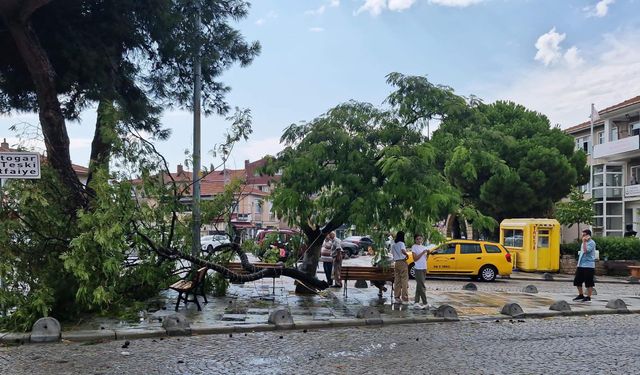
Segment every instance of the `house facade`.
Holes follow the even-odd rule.
[[[288,229],[287,224],[275,215],[270,197],[273,182],[277,181],[279,176],[267,176],[260,173],[258,169],[266,163],[265,158],[254,162],[245,161],[245,169],[224,169],[220,171],[214,171],[203,176],[200,182],[200,198],[204,201],[212,199],[217,195],[223,193],[226,187],[231,181],[239,179],[243,182],[240,190],[235,197],[237,203],[233,208],[231,215],[231,225],[240,232],[243,238],[253,238],[260,229]],[[183,186],[190,186],[193,179],[192,172],[184,170],[183,165],[178,165],[175,173],[163,174],[164,183],[169,184],[172,180]],[[202,223],[202,235],[211,234],[221,231],[227,231],[227,223],[221,219],[215,222]],[[183,204],[190,206],[193,200],[191,190],[188,188],[181,200]],[[134,185],[140,180],[133,180]],[[139,191],[135,194],[144,194]]]
[[[623,237],[628,224],[636,231],[640,232],[640,95],[597,112],[600,118],[594,123],[592,139],[591,122],[586,122],[564,130],[575,138],[576,149],[582,149],[587,153],[592,172],[590,183],[582,187],[588,197],[595,199],[595,213],[593,229],[594,235]]]

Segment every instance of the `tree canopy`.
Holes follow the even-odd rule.
[[[551,127],[546,116],[511,102],[500,101],[490,104],[470,103],[466,109],[458,114],[445,118],[433,135],[433,142],[438,152],[438,164],[449,180],[462,192],[464,199],[470,201],[484,214],[499,220],[511,217],[544,217],[550,215],[554,204],[568,194],[572,187],[585,183],[588,179],[588,169],[586,165],[586,157],[582,151],[575,151],[573,139],[556,127]]]
[[[190,107],[193,83],[192,60],[199,54],[202,60],[203,106],[206,112],[228,113],[229,107],[223,98],[229,88],[218,80],[222,72],[234,63],[249,64],[261,49],[257,42],[247,43],[239,32],[230,26],[228,22],[246,17],[249,5],[243,0],[206,1],[170,0],[113,1],[101,2],[79,0],[58,2],[43,0],[8,0],[0,4],[0,48],[3,52],[0,56],[0,111],[38,111],[49,160],[74,198],[70,204],[75,206],[82,205],[84,192],[71,167],[65,119],[75,119],[81,110],[97,103],[101,104],[92,148],[90,169],[94,172],[93,164],[106,167],[116,140],[131,129],[143,130],[159,138],[167,138],[168,132],[161,129],[158,119],[161,108]],[[193,22],[197,5],[202,25]]]
[[[424,233],[431,230],[434,221],[458,204],[458,195],[436,168],[435,161],[436,152],[421,133],[422,127],[416,124],[406,124],[396,110],[381,110],[370,104],[351,101],[337,106],[312,121],[288,126],[281,139],[286,146],[270,166],[271,173],[281,172],[281,178],[272,196],[274,209],[279,216],[289,218],[291,223],[300,227],[307,237],[311,249],[305,253],[304,267],[307,272],[315,274],[320,246],[325,235],[343,224],[355,225],[360,232],[373,231],[386,231],[397,226]]]

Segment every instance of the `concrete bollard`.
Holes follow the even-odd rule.
[[[545,281],[553,281],[554,279],[553,275],[549,273],[544,273],[543,276],[542,276]]]
[[[555,311],[571,311],[571,308],[568,302],[563,300],[557,300],[551,305],[549,309]]]
[[[473,283],[470,282],[470,283],[465,284],[462,288],[463,290],[472,291],[477,291],[477,286]]]
[[[520,305],[516,303],[506,303],[502,308],[500,312],[501,314],[508,315],[514,317],[516,317],[524,315],[524,312]]]
[[[32,327],[32,333],[31,331],[30,341],[36,343],[52,342],[56,342],[60,340],[61,334],[61,326],[59,322],[54,318],[50,317],[45,317],[37,320]]]
[[[627,310],[627,306],[625,302],[621,299],[612,299],[610,300],[609,300],[606,306],[606,308],[620,310]]]
[[[355,287],[356,288],[368,288],[368,284],[366,280],[356,280]]]
[[[448,319],[453,319],[457,320],[458,316],[457,312],[454,307],[444,304],[439,306],[438,306],[436,310],[434,312],[434,316],[443,318]]]
[[[274,325],[278,328],[293,328],[294,324],[293,318],[291,314],[288,310],[284,309],[279,309],[271,312],[269,316],[268,323]]]
[[[173,336],[190,335],[191,333],[190,323],[184,315],[180,314],[173,314],[167,316],[163,318],[162,326],[166,331],[168,336]]]
[[[536,286],[534,285],[526,285],[522,290],[522,292],[527,293],[534,294],[538,293],[538,290]]]

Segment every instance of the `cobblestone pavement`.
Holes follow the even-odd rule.
[[[131,342],[128,348],[122,348],[123,341],[88,344],[64,343],[0,348],[0,374],[7,374],[225,374],[412,374],[431,373],[454,374],[563,374],[578,373],[601,374],[639,374],[638,339],[640,335],[640,318],[634,314],[493,322],[467,322],[319,330],[315,331],[287,331],[226,335],[219,335],[137,340]]]

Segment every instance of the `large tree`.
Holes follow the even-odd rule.
[[[73,208],[84,206],[87,201],[86,193],[71,168],[66,120],[77,118],[82,109],[99,103],[95,135],[92,145],[90,167],[92,175],[98,168],[107,168],[114,147],[128,130],[142,130],[162,139],[169,135],[160,128],[158,118],[161,109],[174,106],[190,108],[193,83],[192,62],[195,55],[202,57],[203,104],[206,112],[226,113],[229,109],[223,98],[229,87],[216,80],[224,70],[236,62],[246,66],[261,49],[257,43],[247,43],[239,32],[228,25],[229,21],[246,17],[249,3],[241,0],[190,0],[92,1],[8,0],[0,2],[0,51],[0,109],[3,113],[11,110],[38,111],[48,158],[70,194],[69,205]],[[197,11],[201,17],[201,25],[196,25],[194,17]]]
[[[445,118],[433,136],[433,142],[439,153],[438,164],[444,170],[447,177],[463,194],[464,198],[475,205],[481,212],[494,218],[498,221],[511,217],[544,217],[550,215],[554,204],[568,194],[574,186],[585,183],[588,179],[588,170],[584,153],[574,149],[573,139],[556,127],[551,127],[547,117],[515,103],[499,101],[488,105],[477,102],[471,104],[462,112]]]
[[[457,194],[435,167],[435,151],[422,134],[422,124],[414,121],[405,121],[396,108],[381,110],[367,103],[349,102],[337,106],[312,121],[288,126],[280,140],[287,146],[270,165],[271,173],[282,172],[281,178],[272,196],[275,211],[279,216],[289,218],[290,223],[300,227],[306,236],[309,248],[303,259],[302,271],[315,276],[322,241],[326,234],[347,223],[355,226],[360,231],[385,231],[395,227],[424,232],[430,229],[434,221],[458,203]]]

